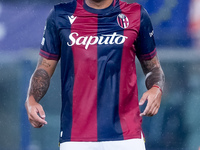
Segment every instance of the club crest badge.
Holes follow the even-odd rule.
[[[119,26],[124,29],[128,27],[129,26],[129,22],[128,17],[127,17],[123,14],[119,14],[117,17],[117,21]]]

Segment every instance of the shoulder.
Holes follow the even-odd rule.
[[[120,7],[122,11],[132,15],[138,14],[138,15],[141,19],[142,21],[143,19],[149,21],[150,19],[149,15],[145,8],[141,5],[137,3],[130,3],[130,4],[126,2],[120,1]]]
[[[66,12],[64,13],[68,12],[71,13],[69,12],[74,12],[72,11],[76,8],[77,2],[76,0],[71,0],[71,1],[63,3],[60,3],[56,5],[55,4],[53,10],[58,13],[59,13]]]
[[[120,2],[120,6],[121,10],[125,10],[131,12],[133,12],[140,11],[142,7],[140,4],[136,3],[129,3],[121,1]]]

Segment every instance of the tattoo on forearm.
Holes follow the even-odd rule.
[[[34,97],[37,102],[39,102],[41,99],[46,93],[48,89],[50,82],[50,78],[47,72],[43,69],[37,69],[34,73],[31,79],[31,83],[29,89],[29,97],[32,96]]]
[[[146,84],[147,89],[149,89],[154,85],[158,85],[161,89],[162,90],[163,90],[165,79],[165,77],[163,71],[157,58],[158,57],[154,57],[152,60],[144,61],[141,63],[142,65],[143,70],[146,76],[145,84]]]
[[[164,75],[162,69],[158,68],[154,68],[153,70],[146,75],[146,79],[145,82],[147,89],[149,89],[154,85],[158,85],[161,89],[163,92],[164,82]]]

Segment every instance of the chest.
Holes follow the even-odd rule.
[[[106,49],[117,49],[122,46],[131,49],[135,40],[136,40],[139,31],[139,19],[132,14],[124,12],[116,12],[108,13],[104,15],[100,15],[94,14],[87,12],[88,13],[79,11],[74,12],[74,14],[69,14],[63,15],[58,18],[57,26],[62,45],[63,43],[67,47],[76,47],[77,49],[88,50],[94,46],[94,45],[106,47]]]

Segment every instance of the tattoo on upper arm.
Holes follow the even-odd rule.
[[[47,62],[44,58],[40,57],[38,61],[38,65],[42,65],[46,67],[47,68],[51,67],[51,64]]]
[[[50,82],[50,78],[47,72],[43,69],[37,69],[34,73],[31,79],[31,83],[29,89],[30,87],[29,92],[29,97],[32,96],[34,97],[37,102],[39,102],[41,98],[45,95],[48,89]]]
[[[159,62],[158,58],[155,56],[154,58],[150,60],[142,61],[141,63],[144,73],[146,77],[145,83],[148,90],[149,89],[154,85],[157,85],[163,90],[165,79],[164,74]]]
[[[48,68],[51,66],[46,60],[43,60],[42,65],[43,65]]]

